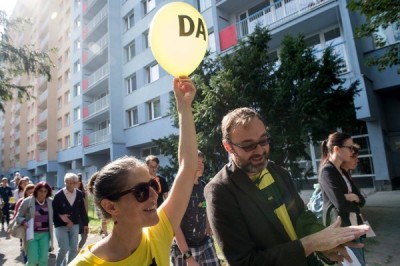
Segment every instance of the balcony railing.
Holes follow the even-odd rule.
[[[39,114],[38,124],[39,123],[40,123],[44,121],[46,118],[47,120],[48,114],[48,109],[45,110]]]
[[[47,101],[48,94],[48,90],[45,90],[39,97],[39,103],[41,103],[45,101],[46,99]]]
[[[105,7],[101,9],[97,15],[87,24],[87,34],[90,34],[101,22],[104,19],[108,16],[108,12],[107,7],[106,5]]]
[[[110,128],[105,128],[92,133],[88,134],[88,146],[95,145],[108,141],[110,138]]]
[[[39,142],[40,142],[46,139],[47,137],[48,132],[49,131],[45,130],[41,132],[39,132],[38,137]]]
[[[267,26],[271,29],[273,25],[286,19],[295,17],[299,16],[306,11],[312,9],[329,1],[330,0],[281,0],[253,14],[247,18],[238,22],[236,25],[237,27],[237,32],[238,40],[254,32],[256,25],[260,25],[262,28]]]
[[[89,88],[95,85],[95,84],[109,75],[109,68],[108,64],[105,64],[88,77],[88,88]]]
[[[95,114],[109,107],[109,96],[107,93],[107,95],[94,102],[89,105],[88,106],[88,115],[90,116]]]
[[[87,59],[85,63],[90,62],[93,58],[102,53],[103,50],[107,47],[108,43],[108,34],[105,34],[100,40],[95,43],[90,45],[87,50]]]
[[[38,161],[46,161],[47,159],[47,152],[46,150],[42,150],[40,151],[39,152]]]

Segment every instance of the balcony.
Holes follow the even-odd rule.
[[[329,3],[333,0],[282,0],[265,8],[238,22],[227,27],[219,32],[221,47],[221,52],[235,45],[241,39],[254,32],[257,25],[261,27],[267,27],[271,30],[291,20],[304,15],[304,14]]]
[[[47,156],[47,151],[45,150],[39,150],[38,155],[36,159],[37,159],[37,161],[41,162],[46,161],[48,157]]]
[[[94,132],[84,136],[83,141],[84,148],[85,147],[87,147],[100,144],[110,140],[110,128],[106,128]]]
[[[106,63],[89,76],[85,79],[83,80],[82,85],[83,93],[86,93],[98,85],[102,84],[103,81],[105,81],[109,74],[109,67],[108,63]],[[107,85],[106,83],[103,87],[104,90],[107,90]]]
[[[83,53],[82,57],[82,61],[84,65],[85,68],[92,69],[97,67],[97,66],[105,64],[108,60],[107,48],[108,46],[108,34],[105,34],[104,36],[99,39],[96,43],[91,43],[88,47]]]
[[[85,41],[85,42],[89,42],[97,40],[99,38],[105,34],[108,30],[107,20],[108,14],[107,6],[105,6],[105,7],[101,9],[93,19],[91,20],[85,25],[84,26],[82,30],[82,36]]]
[[[48,95],[48,90],[46,90],[39,96],[38,101],[38,106],[40,106],[47,101]]]
[[[38,143],[40,143],[47,139],[48,132],[49,131],[45,130],[38,133]]]
[[[84,107],[83,112],[83,117],[84,119],[88,119],[105,110],[109,107],[109,96],[107,93],[107,95],[94,102],[90,104],[86,107]]]
[[[39,125],[45,122],[46,121],[47,121],[48,114],[48,110],[46,109],[40,113],[38,117],[37,124],[38,125]]]

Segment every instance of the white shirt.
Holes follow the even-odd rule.
[[[72,193],[70,192],[64,187],[63,190],[64,194],[66,197],[71,206],[73,205],[76,198],[76,189],[74,189]]]

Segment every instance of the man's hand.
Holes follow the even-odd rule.
[[[312,252],[319,251],[325,251],[332,250],[336,248],[340,248],[340,253],[347,258],[348,256],[347,252],[339,246],[347,243],[365,234],[369,227],[370,226],[364,225],[344,227],[340,227],[341,223],[341,219],[339,216],[336,221],[331,225],[323,230],[314,234],[310,235],[300,239],[304,247],[306,256],[310,255]]]
[[[89,233],[89,227],[88,226],[84,226],[84,233],[87,234]]]

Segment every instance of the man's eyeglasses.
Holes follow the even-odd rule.
[[[247,145],[241,145],[234,143],[230,141],[228,142],[231,144],[242,149],[246,152],[250,152],[254,150],[258,147],[258,145],[262,146],[266,146],[266,145],[270,144],[270,138],[266,138],[266,139],[261,140],[258,142]]]
[[[116,200],[121,197],[127,194],[132,193],[135,197],[138,202],[144,202],[149,199],[150,193],[150,187],[154,189],[157,193],[160,193],[161,189],[161,188],[158,181],[154,178],[149,181],[150,182],[140,183],[136,185],[132,188],[113,195],[108,197],[111,200]]]
[[[360,149],[361,148],[357,145],[353,145],[347,146],[343,145],[339,147],[344,148],[348,148],[350,151],[351,152],[354,154],[358,154]]]

